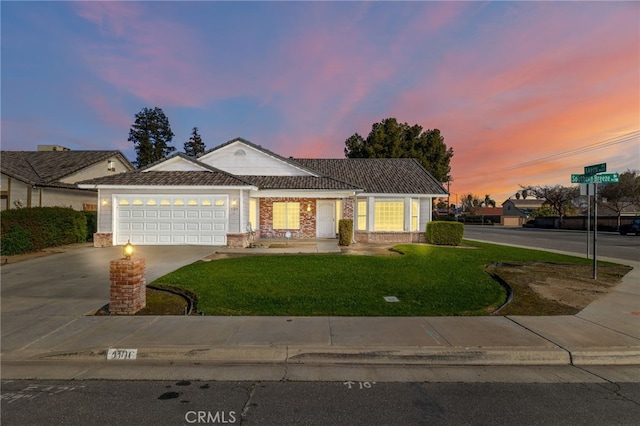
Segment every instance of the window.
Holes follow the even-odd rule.
[[[367,230],[367,200],[357,200],[357,219],[356,230]]]
[[[411,199],[411,231],[419,231],[419,200],[415,199]]]
[[[257,205],[258,199],[254,198],[250,198],[249,209],[249,221],[251,224],[252,231],[258,229],[258,209]]]
[[[273,202],[273,229],[300,229],[300,202]]]
[[[374,231],[404,231],[404,201],[376,201],[375,206]]]

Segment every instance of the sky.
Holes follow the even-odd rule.
[[[453,148],[451,202],[459,201],[464,194],[490,195],[499,205],[526,185],[570,185],[570,174],[582,174],[585,166],[606,162],[608,173],[640,169],[640,2],[429,2],[229,2],[195,1],[23,2],[1,1],[1,150],[36,150],[38,144],[59,145],[75,150],[121,150],[130,161],[135,161],[134,145],[126,140],[137,113],[144,108],[162,107],[174,133],[173,145],[180,152],[196,126],[208,150],[239,136],[285,157],[343,158],[346,139],[356,132],[366,138],[373,124],[389,117],[428,129],[439,129],[448,148]]]

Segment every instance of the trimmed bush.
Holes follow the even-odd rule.
[[[69,208],[55,207],[40,207],[5,210],[0,214],[1,228],[1,254],[6,255],[14,255],[39,250],[44,248],[87,241],[88,230],[87,225],[87,218],[83,213]]]
[[[97,231],[97,212],[93,211],[82,211],[86,218],[87,230],[86,241],[93,241],[93,236]]]
[[[339,219],[339,246],[348,246],[352,243],[353,227],[353,219]]]
[[[460,245],[463,236],[464,228],[464,224],[457,222],[448,222],[443,221],[439,222],[428,222],[425,235],[426,239],[429,244],[442,245],[450,245],[455,246]]]
[[[18,225],[13,225],[4,235],[4,229],[1,242],[1,251],[2,255],[8,255],[28,252],[33,251],[30,233],[20,226]]]

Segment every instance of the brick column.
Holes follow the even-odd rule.
[[[146,288],[145,259],[119,259],[110,261],[110,294],[109,313],[116,314],[132,315],[146,306]]]

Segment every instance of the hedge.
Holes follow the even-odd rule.
[[[462,223],[456,222],[436,221],[434,222],[428,222],[425,235],[426,240],[429,244],[444,245],[450,245],[455,246],[460,245],[463,236],[464,226]]]
[[[87,223],[90,217],[81,212],[69,208],[55,207],[37,207],[5,210],[0,213],[1,230],[0,235],[1,255],[14,255],[39,250],[44,248],[87,241],[89,233]]]
[[[353,219],[340,219],[338,224],[339,232],[339,246],[348,246],[352,243],[353,227]]]

